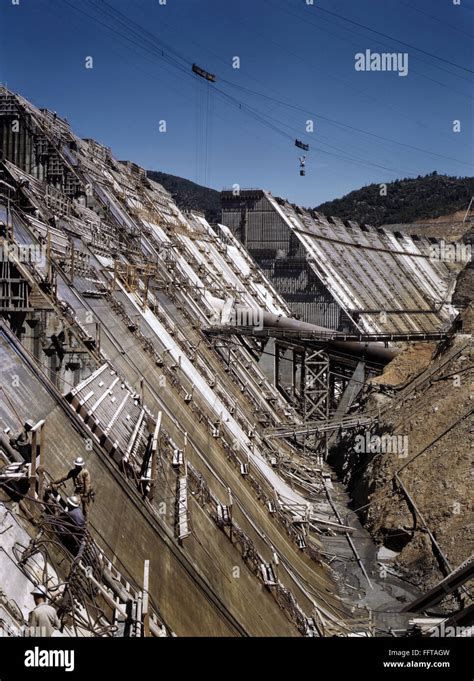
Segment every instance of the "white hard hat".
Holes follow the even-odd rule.
[[[85,464],[85,460],[81,457],[77,457],[73,462],[75,466],[79,467],[83,467]]]
[[[34,588],[31,593],[32,595],[36,595],[46,597],[47,595],[47,590],[43,585],[39,584],[34,587]]]
[[[76,496],[71,496],[67,498],[67,505],[72,507],[75,508],[79,507],[79,498]]]

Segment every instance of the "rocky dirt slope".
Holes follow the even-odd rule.
[[[474,312],[472,306],[463,313],[463,333],[458,334],[442,347],[430,346],[409,347],[369,386],[360,410],[380,412],[379,423],[371,429],[372,434],[389,434],[401,436],[387,447],[387,441],[375,440],[374,447],[366,446],[364,450],[376,450],[378,442],[380,451],[362,451],[357,435],[362,435],[367,446],[366,434],[363,430],[345,438],[331,453],[331,462],[347,483],[356,508],[361,508],[360,516],[376,541],[395,552],[393,566],[423,590],[433,586],[444,574],[464,561],[473,551],[472,540],[474,525],[471,466],[474,397],[472,393],[473,369],[473,353],[471,332],[474,327]]]

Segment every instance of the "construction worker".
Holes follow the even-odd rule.
[[[81,457],[77,457],[73,463],[73,468],[70,469],[66,475],[52,483],[53,488],[65,482],[70,479],[72,479],[74,484],[74,493],[80,496],[84,517],[87,518],[89,505],[95,496],[91,484],[91,477],[89,472],[85,467],[85,460]]]
[[[31,637],[52,637],[54,630],[59,629],[61,625],[54,608],[46,602],[47,598],[47,589],[42,585],[37,585],[31,593],[34,599],[35,604],[35,608],[29,612],[28,629],[27,635]]]
[[[23,425],[23,429],[15,436],[10,438],[10,445],[18,451],[27,463],[31,462],[32,448],[30,438],[30,432],[35,425],[32,420],[27,420]]]
[[[85,517],[80,507],[80,500],[78,496],[73,495],[67,498],[66,503],[66,513],[67,515],[74,525],[80,528],[84,527],[86,523]]]
[[[62,516],[65,521],[62,534],[63,542],[75,557],[80,552],[85,532],[86,519],[80,507],[81,502],[78,496],[73,495],[67,498],[65,511]]]

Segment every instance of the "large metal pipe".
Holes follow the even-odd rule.
[[[330,348],[342,354],[349,354],[357,357],[380,362],[385,364],[391,361],[400,351],[393,348],[386,348],[383,343],[375,342],[342,341],[340,340],[328,339],[327,343]],[[263,311],[262,319],[263,323],[263,328],[272,328],[300,332],[319,332],[324,335],[325,334],[338,333],[335,330],[319,326],[284,316]],[[236,306],[237,318],[246,319],[245,315],[255,315],[256,311],[250,309],[243,306]]]

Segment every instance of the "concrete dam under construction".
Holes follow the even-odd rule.
[[[471,626],[473,561],[470,540],[469,444],[472,436],[472,264],[467,259],[438,257],[442,240],[409,230],[375,227],[301,208],[260,188],[222,191],[222,221],[210,224],[199,210],[180,210],[170,194],[134,162],[117,160],[112,150],[95,140],[78,137],[65,119],[4,87],[0,88],[0,268],[0,622],[7,637],[31,627],[32,594],[55,610],[53,629],[63,637],[371,637],[430,634],[435,626]],[[468,210],[456,248],[470,248],[473,218]]]

